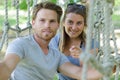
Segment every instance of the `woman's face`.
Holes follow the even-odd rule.
[[[85,26],[84,21],[84,17],[78,14],[73,13],[70,13],[66,14],[66,17],[64,22],[63,23],[64,28],[65,26],[65,31],[68,35],[70,38],[78,38],[80,34],[81,34],[84,29],[84,24]]]

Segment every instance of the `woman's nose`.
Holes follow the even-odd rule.
[[[72,27],[73,30],[76,30],[77,28],[76,24],[73,24]]]

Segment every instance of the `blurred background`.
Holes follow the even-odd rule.
[[[19,0],[19,23],[21,26],[19,27],[23,27],[24,26],[23,23],[24,25],[27,21],[27,1],[25,0]],[[7,0],[8,4],[7,3],[8,7],[8,19],[11,26],[17,25],[16,24],[16,10],[15,5],[17,4],[14,2],[18,0]],[[120,0],[115,0],[113,11],[113,13],[112,17],[115,28],[115,29],[119,29],[120,27]],[[5,15],[5,10],[6,6],[4,5],[6,4],[5,1],[5,0],[1,1],[0,2],[0,33],[2,33],[2,29],[4,28],[3,24],[4,26],[5,17],[6,13]],[[66,3],[73,2],[79,2],[82,0],[49,0],[47,1],[52,1],[54,3],[58,4],[63,7],[66,5],[68,4]],[[35,1],[41,2],[42,1],[46,1],[44,0],[30,0],[30,8],[32,8],[32,7],[35,3]]]

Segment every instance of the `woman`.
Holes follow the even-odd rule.
[[[59,33],[52,39],[50,43],[51,47],[57,48],[58,49],[67,56],[67,57],[70,61],[72,63],[78,66],[82,66],[82,62],[81,65],[79,59],[79,53],[80,53],[85,50],[86,40],[86,35],[85,30],[87,26],[86,23],[86,7],[83,5],[72,3],[70,4],[68,4],[64,14],[62,23],[63,27],[62,25],[61,30],[62,30],[61,33]],[[59,80],[76,80],[69,77],[65,76],[61,73],[57,74],[59,75]],[[94,47],[94,40],[92,40],[92,44],[91,49],[93,49]],[[77,53],[78,53],[78,54],[74,54],[74,52]],[[97,46],[96,44],[95,48],[96,46]],[[97,51],[97,48],[96,49]],[[92,50],[91,51],[92,53]]]

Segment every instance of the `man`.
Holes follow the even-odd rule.
[[[54,75],[55,75],[56,71],[58,71],[66,75],[77,79],[81,79],[81,68],[74,65],[69,62],[66,57],[57,50],[52,48],[49,46],[48,45],[51,39],[52,38],[53,38],[56,33],[58,28],[59,28],[60,18],[62,14],[62,9],[58,5],[48,2],[43,2],[38,4],[33,8],[32,21],[32,27],[34,31],[33,35],[30,35],[28,36],[15,39],[8,47],[6,53],[4,60],[0,62],[0,80],[9,80],[7,79],[14,80],[52,80]],[[100,73],[93,69],[93,70],[88,71],[88,77],[87,75],[88,80],[92,79],[90,80],[101,78],[102,76]],[[93,74],[95,75],[92,75]]]

